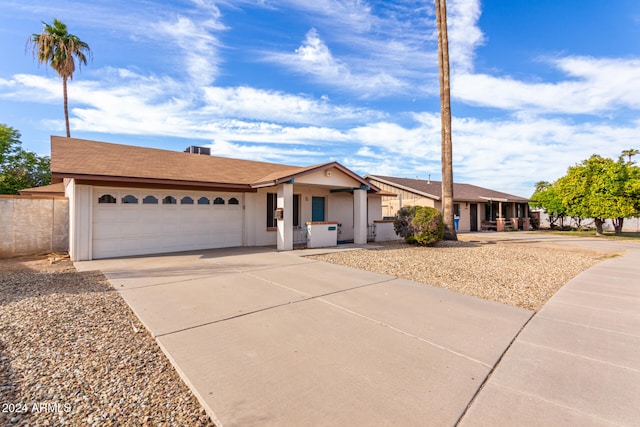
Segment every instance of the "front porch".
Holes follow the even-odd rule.
[[[507,199],[489,199],[485,206],[485,210],[484,215],[480,222],[480,226],[481,231],[495,231],[499,232],[510,231],[516,231],[520,230],[525,231],[530,231],[530,220],[528,203],[512,202]]]
[[[333,185],[318,185],[303,177],[293,182],[282,183],[277,186],[277,193],[274,194],[273,228],[276,233],[276,243],[278,250],[283,251],[295,249],[337,246],[339,241],[366,245],[369,235],[369,218],[379,219],[379,214],[375,208],[375,203],[370,203],[368,195],[369,187],[354,181],[340,182]]]

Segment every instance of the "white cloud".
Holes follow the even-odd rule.
[[[484,36],[477,24],[481,14],[480,0],[455,0],[447,3],[448,27],[448,35],[451,67],[453,73],[472,70],[475,56],[475,51],[484,41]]]
[[[217,139],[210,144],[206,145],[211,148],[212,155],[227,157],[240,158],[250,160],[262,161],[287,164],[317,163],[323,162],[325,153],[311,150],[288,146],[276,146],[265,144],[241,144]]]
[[[217,20],[219,13],[214,18],[196,22],[184,16],[179,16],[174,22],[160,22],[157,27],[163,37],[171,39],[180,48],[181,53],[177,55],[179,63],[185,61],[187,70],[194,84],[205,86],[213,82],[219,73],[218,64],[220,60],[217,49],[221,43],[211,32],[224,30],[226,28]]]
[[[4,88],[0,95],[0,99],[5,99],[18,101],[31,100],[36,100],[41,103],[50,103],[62,101],[62,81],[58,78],[49,78],[28,74],[17,74],[8,79],[0,79],[0,88]]]
[[[266,55],[268,59],[282,64],[297,72],[312,75],[319,82],[329,86],[338,87],[347,92],[357,93],[363,98],[383,96],[407,89],[407,83],[385,71],[369,69],[365,72],[353,72],[345,62],[334,57],[329,48],[321,38],[315,29],[311,29],[307,34],[302,44],[292,53],[274,53]]]
[[[257,89],[245,86],[228,88],[216,87],[203,88],[205,105],[201,113],[215,117],[232,117],[259,120],[265,120],[289,123],[332,123],[351,120],[365,120],[374,117],[381,117],[382,113],[361,108],[331,104],[325,97],[319,100],[306,96],[289,94],[275,91]]]
[[[453,76],[452,89],[452,96],[458,100],[474,105],[498,108],[508,110],[521,110],[548,114],[552,113],[571,114],[600,114],[620,108],[640,109],[640,59],[614,59],[583,57],[565,57],[557,59],[549,60],[550,64],[566,74],[566,79],[556,82],[527,82],[507,76],[497,77],[485,74],[459,74]]]

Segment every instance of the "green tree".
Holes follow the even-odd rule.
[[[632,163],[632,157],[636,155],[640,154],[640,150],[636,149],[628,149],[622,151],[622,156],[627,156],[628,158],[628,163]]]
[[[18,194],[18,190],[50,184],[50,160],[47,156],[42,157],[21,148],[20,133],[16,130],[4,124],[0,124],[0,194]]]
[[[536,189],[531,198],[532,202],[530,204],[530,208],[543,208],[548,215],[551,227],[559,220],[560,222],[560,227],[564,227],[564,219],[566,215],[566,207],[563,203],[562,199],[558,193],[556,185],[545,181],[536,182]]]
[[[621,232],[624,218],[636,215],[640,212],[640,173],[638,167],[624,161],[622,155],[617,161],[597,155],[593,155],[588,159],[577,165],[569,168],[567,174],[558,180],[556,184],[558,193],[562,200],[568,215],[584,218],[594,218],[597,235],[602,235],[604,222],[608,218],[613,220],[615,231]]]
[[[438,54],[440,89],[440,96],[442,131],[441,153],[442,165],[442,201],[443,215],[445,227],[444,236],[445,240],[457,240],[454,222],[453,178],[452,151],[451,113],[450,100],[450,71],[448,41],[446,6],[446,0],[435,0],[436,18],[438,38]]]
[[[32,53],[36,56],[39,63],[47,63],[55,70],[62,79],[63,85],[64,110],[66,130],[66,136],[70,138],[70,132],[68,108],[67,81],[72,78],[76,67],[74,58],[78,58],[79,68],[83,64],[87,65],[87,58],[91,53],[89,45],[81,40],[76,36],[69,33],[65,24],[54,18],[53,23],[49,24],[43,22],[44,28],[40,34],[33,33],[28,42],[32,47]]]

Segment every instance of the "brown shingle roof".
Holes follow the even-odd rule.
[[[528,199],[513,195],[469,184],[458,183],[454,183],[454,201],[460,201],[485,202],[488,200],[503,200],[511,202],[527,202]],[[378,181],[397,186],[413,192],[439,200],[442,196],[441,185],[440,181],[412,179],[410,178],[400,178],[396,177],[368,175],[366,178],[371,180]]]
[[[53,184],[25,189],[18,191],[22,195],[59,195],[64,196],[65,192],[64,184],[61,182],[59,183]]]
[[[258,187],[274,185],[312,171],[335,167],[366,185],[367,181],[338,163],[334,162],[304,167],[203,155],[85,140],[51,136],[51,166],[52,178],[59,180],[65,177],[73,177],[89,180],[107,180],[111,178],[121,181],[144,182],[156,182],[165,184],[222,186],[248,190]],[[377,187],[372,187],[372,191],[378,191]]]
[[[138,178],[217,184],[234,184],[248,186],[266,176],[281,173],[289,173],[303,168],[287,165],[192,154],[187,153],[85,140],[51,136],[51,170],[53,175],[72,175]]]

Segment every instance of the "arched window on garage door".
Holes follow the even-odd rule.
[[[239,204],[239,200],[237,198],[233,197],[231,199],[230,197],[228,204],[231,205],[237,205]]]
[[[194,203],[194,202],[193,198],[189,197],[190,196],[186,196],[181,199],[181,204],[184,205],[193,205]]]
[[[124,204],[138,204],[138,198],[132,195],[127,195],[123,197],[121,201]]]
[[[203,196],[198,199],[198,205],[208,205],[210,204],[210,200],[206,197]]]
[[[162,204],[177,204],[177,201],[175,197],[171,196],[167,196],[163,198]]]
[[[143,204],[158,204],[158,199],[154,196],[150,195],[143,197]]]
[[[115,204],[116,202],[116,198],[113,196],[109,194],[104,194],[98,198],[98,203],[101,204]]]
[[[224,199],[220,197],[216,197],[214,200],[213,204],[216,205],[224,205],[225,203]]]

